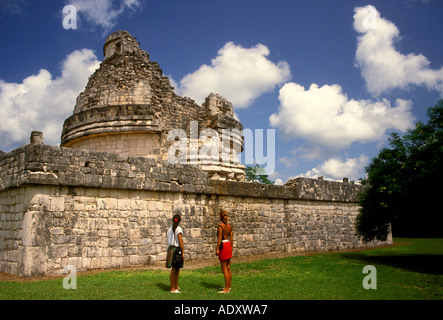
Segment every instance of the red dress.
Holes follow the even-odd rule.
[[[232,247],[230,241],[226,239],[223,240],[224,236],[223,233],[225,232],[222,232],[222,240],[223,248],[219,250],[219,254],[218,259],[221,260],[227,260],[232,258]],[[222,229],[224,231],[223,227],[220,223],[219,225]]]

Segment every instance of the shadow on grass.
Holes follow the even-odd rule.
[[[344,253],[340,255],[343,258],[353,260],[358,260],[365,264],[378,265],[384,265],[420,273],[438,275],[443,274],[443,255],[421,254],[395,255],[389,255],[371,256],[359,253]]]
[[[171,289],[170,285],[163,283],[156,283],[156,286],[160,289],[166,291],[170,291]]]
[[[218,283],[201,282],[201,285],[206,288],[209,289],[220,289],[221,285]]]

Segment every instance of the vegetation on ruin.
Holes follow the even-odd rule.
[[[268,174],[266,174],[266,172],[265,168],[258,164],[257,164],[250,166],[246,166],[245,171],[245,178],[246,182],[260,183],[267,184],[274,184],[274,183],[271,179],[270,181]]]
[[[77,289],[67,290],[63,288],[63,278],[35,281],[0,281],[0,300],[8,299],[105,300],[125,300],[129,299],[168,300],[174,299],[189,300],[325,300],[443,300],[443,271],[441,267],[443,260],[443,239],[428,239],[396,238],[394,246],[356,251],[308,254],[276,259],[268,259],[245,263],[232,263],[233,289],[228,295],[222,295],[217,293],[224,282],[220,267],[208,267],[191,270],[182,269],[180,279],[181,294],[170,294],[169,289],[169,270],[145,270],[96,272],[77,275]],[[363,268],[368,265],[376,267],[376,289],[364,289],[363,284],[364,278],[370,274],[363,273]]]
[[[397,133],[392,133],[389,140],[390,146],[381,150],[366,169],[367,173],[366,186],[360,197],[360,204],[362,208],[356,222],[357,233],[363,240],[368,241],[375,239],[384,240],[388,234],[390,224],[394,236],[411,237],[443,237],[443,216],[439,207],[439,200],[441,192],[440,184],[443,178],[443,99],[438,104],[427,110],[428,123],[417,122],[416,128],[408,130],[406,134],[401,136]]]

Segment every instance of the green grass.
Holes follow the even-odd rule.
[[[353,252],[322,253],[276,259],[269,259],[248,263],[235,263],[235,257],[232,264],[233,288],[230,294],[221,295],[216,292],[225,284],[219,267],[209,267],[193,270],[182,269],[180,277],[181,294],[169,294],[169,270],[115,271],[77,275],[77,290],[65,290],[62,284],[63,278],[53,280],[31,281],[0,281],[0,299],[91,299],[95,300],[146,299],[157,300],[170,299],[214,300],[218,299],[241,300],[302,300],[307,299],[320,300],[399,300],[443,300],[443,239],[406,239],[396,238],[396,242],[405,243],[396,246]],[[377,289],[364,289],[362,283],[365,275],[362,271],[365,265],[372,265],[376,267],[377,275]]]

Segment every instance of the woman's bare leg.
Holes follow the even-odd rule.
[[[231,260],[229,259],[225,262],[227,262],[226,266],[228,279],[226,280],[228,280],[225,285],[225,289],[229,291],[231,290],[232,275],[231,270],[230,264]]]
[[[177,268],[172,267],[171,273],[170,275],[171,291],[174,291],[178,289],[179,271],[181,271]]]
[[[224,275],[225,283],[225,288],[220,292],[229,292],[230,288],[230,266],[228,267],[230,260],[220,260],[222,271]]]
[[[178,290],[179,288],[179,277],[180,269],[178,268],[176,268],[176,273],[175,286],[175,290]]]

